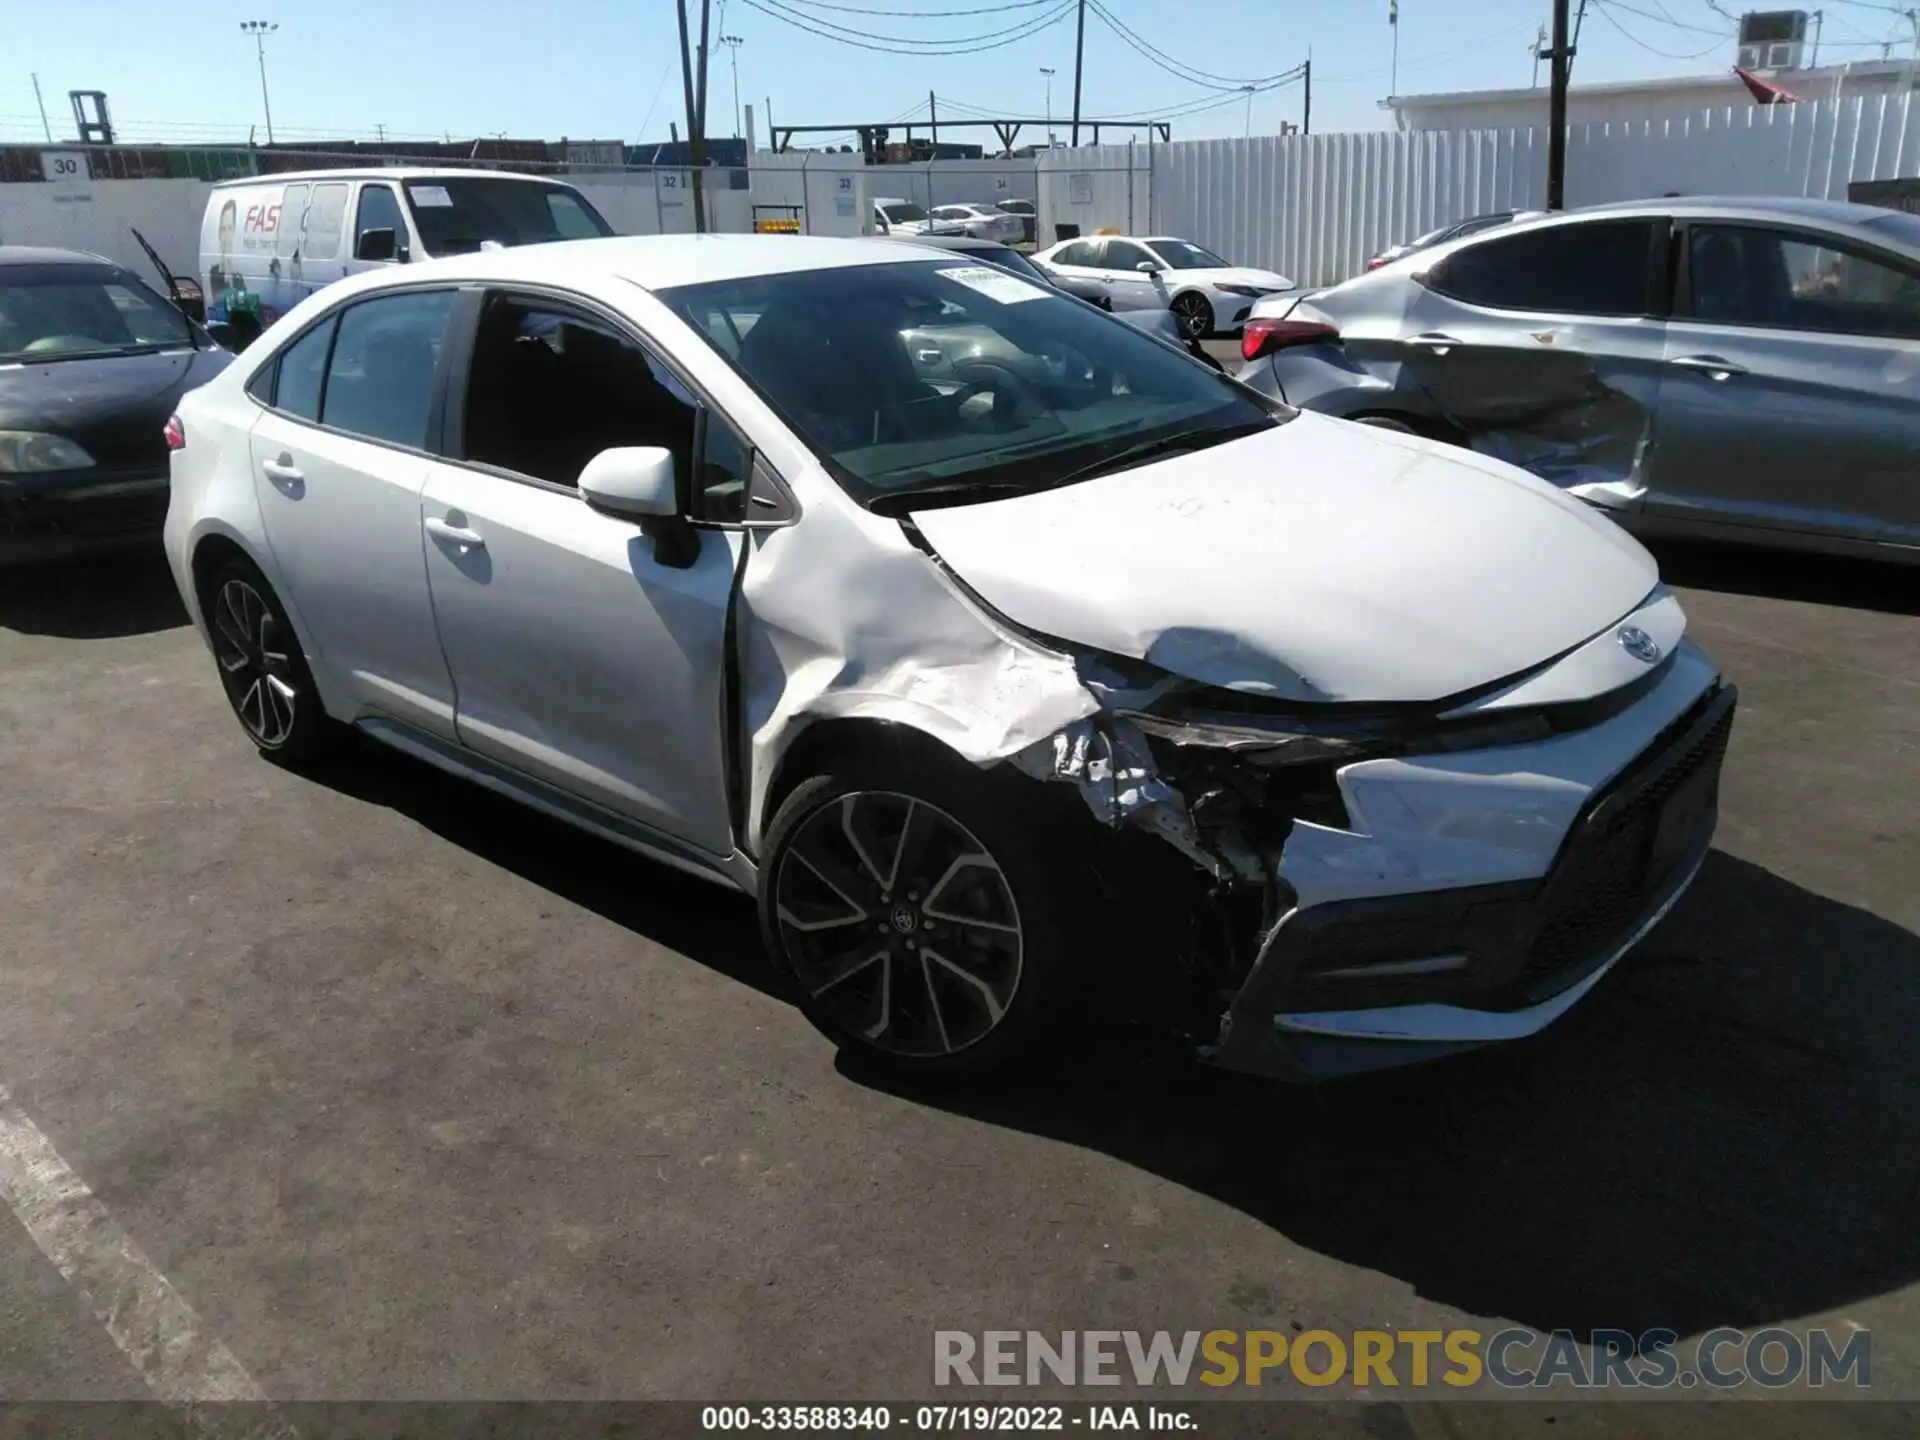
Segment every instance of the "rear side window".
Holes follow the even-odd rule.
[[[309,261],[324,261],[336,259],[339,254],[344,226],[348,186],[344,182],[314,185],[308,204],[302,248],[303,257]]]
[[[331,319],[316,326],[282,352],[277,363],[278,380],[272,383],[272,404],[281,411],[296,418],[315,423],[319,421],[328,353],[337,322]]]
[[[282,259],[293,256],[299,248],[302,237],[309,186],[296,183],[285,188],[278,210],[275,254]]]
[[[438,362],[456,294],[450,290],[387,296],[356,303],[342,314],[327,373],[322,421],[326,426],[371,439],[416,449],[426,449]]]
[[[1623,220],[1587,223],[1488,239],[1450,255],[1429,278],[1429,287],[1465,303],[1496,309],[1577,314],[1630,316],[1647,313],[1649,268],[1655,221]]]

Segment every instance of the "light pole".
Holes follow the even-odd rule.
[[[733,93],[735,113],[735,139],[741,136],[741,115],[738,76],[738,49],[744,42],[743,38],[736,35],[722,35],[719,42],[728,47],[731,53]]]
[[[1246,136],[1250,139],[1251,131],[1251,108],[1255,89],[1253,85],[1248,84],[1240,87],[1247,95],[1246,108]]]
[[[264,61],[264,36],[278,30],[278,23],[261,20],[240,21],[240,28],[255,39],[261,82],[262,94],[268,140],[270,145],[274,143],[270,105]]]
[[[1041,74],[1045,77],[1046,97],[1047,142],[1049,150],[1053,146],[1054,138],[1051,122],[1051,81],[1056,69],[1049,67],[1039,67]]]

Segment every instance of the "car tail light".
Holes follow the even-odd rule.
[[[1335,326],[1316,322],[1256,318],[1248,321],[1244,328],[1241,345],[1243,360],[1249,361],[1278,350],[1300,345],[1340,340],[1339,332]]]
[[[183,424],[179,416],[176,414],[169,417],[162,429],[168,451],[177,451],[185,448],[186,440]]]

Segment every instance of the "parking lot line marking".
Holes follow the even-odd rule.
[[[0,1085],[0,1193],[41,1251],[81,1296],[160,1401],[180,1411],[201,1430],[294,1440],[296,1432],[268,1409],[267,1399],[237,1359],[216,1337],[22,1110],[4,1085]],[[246,1411],[221,1414],[201,1407],[222,1402],[247,1402]]]

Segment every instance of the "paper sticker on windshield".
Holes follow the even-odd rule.
[[[445,186],[427,185],[414,185],[408,187],[408,193],[417,207],[450,208],[454,205],[450,195]]]
[[[1045,298],[1048,292],[1040,286],[1011,273],[989,266],[942,269],[939,273],[943,276],[1000,303],[1009,304]]]

